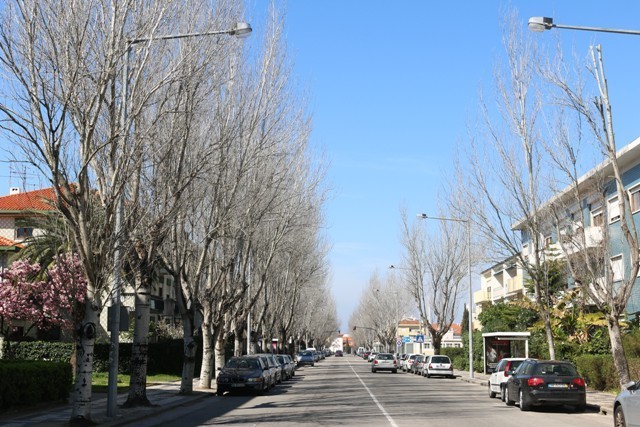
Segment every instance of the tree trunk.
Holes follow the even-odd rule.
[[[549,357],[551,360],[555,360],[555,350],[553,332],[551,326],[551,322],[549,312],[541,309],[541,315],[542,313],[544,323],[547,340],[549,352]]]
[[[146,395],[146,385],[148,350],[148,343],[150,319],[150,301],[149,288],[144,285],[140,285],[136,293],[135,308],[135,317],[134,334],[130,366],[130,386],[127,400],[122,407],[152,406]]]
[[[210,389],[212,380],[214,378],[213,365],[213,340],[211,332],[211,325],[212,313],[208,304],[205,304],[203,308],[202,339],[203,337],[203,352],[201,369],[200,374],[200,388]]]
[[[187,311],[181,315],[182,320],[184,340],[183,355],[183,365],[181,383],[179,394],[185,395],[193,393],[193,383],[197,350],[198,348],[193,336],[193,332],[194,326],[193,319]]]
[[[621,335],[620,327],[617,313],[612,313],[607,316],[607,324],[611,346],[611,350],[614,364],[618,376],[619,384],[622,386],[630,381],[630,375],[628,363],[624,351]]]
[[[214,336],[215,342],[215,365],[220,367],[224,366],[226,362],[225,358],[225,354],[226,340],[222,331],[222,327],[216,328],[216,332]]]
[[[234,331],[234,356],[238,357],[242,355],[243,351],[243,328],[239,326],[237,326]]]
[[[72,425],[87,425],[92,424],[91,417],[91,411],[92,393],[91,389],[92,379],[92,367],[94,352],[94,347],[96,334],[97,314],[97,309],[92,303],[92,298],[88,298],[85,304],[85,310],[84,317],[76,335],[76,364],[75,381],[71,397],[73,402],[70,423]]]

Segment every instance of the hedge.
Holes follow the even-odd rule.
[[[613,360],[611,355],[581,355],[575,357],[575,363],[579,373],[584,378],[589,388],[607,391],[616,391],[621,390]],[[640,358],[628,358],[629,369],[632,380],[636,381],[640,379]]]
[[[12,407],[33,405],[43,402],[66,400],[72,387],[72,371],[70,363],[43,361],[0,360],[0,400],[0,410],[5,410]]]
[[[183,339],[177,339],[148,344],[148,362],[147,371],[148,375],[160,374],[181,375],[183,360]],[[14,359],[27,360],[48,360],[52,361],[70,363],[73,353],[74,343],[34,341],[11,342],[11,350]],[[94,347],[93,371],[98,372],[107,372],[109,365],[109,343],[97,343]],[[119,372],[127,375],[130,371],[130,363],[132,343],[120,343],[119,350]],[[202,343],[198,342],[199,349],[196,361],[196,376],[200,370],[202,355]]]

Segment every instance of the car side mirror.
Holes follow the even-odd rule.
[[[623,389],[627,389],[628,390],[633,391],[637,389],[637,383],[633,381],[631,381],[627,383],[623,386]]]

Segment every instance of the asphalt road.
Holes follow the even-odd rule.
[[[583,413],[573,413],[570,408],[537,409],[524,413],[517,407],[508,407],[498,399],[489,399],[485,388],[458,380],[434,378],[427,379],[417,375],[385,372],[371,373],[369,364],[360,358],[346,356],[342,358],[330,357],[314,366],[299,369],[295,378],[277,387],[263,396],[242,395],[204,398],[194,403],[136,422],[135,426],[189,426],[229,424],[239,426],[291,426],[298,425],[325,426],[332,425],[359,426],[449,426],[480,427],[517,426],[521,427],[584,426],[612,426],[612,418],[589,410]]]

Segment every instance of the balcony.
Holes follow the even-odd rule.
[[[576,253],[583,250],[596,247],[601,244],[603,236],[603,231],[601,226],[591,226],[584,229],[578,228],[569,235],[563,232],[560,237],[561,242],[569,255]],[[582,234],[584,232],[584,239],[583,241]]]
[[[492,293],[490,289],[485,289],[474,292],[474,303],[479,304],[486,302],[490,302]]]

